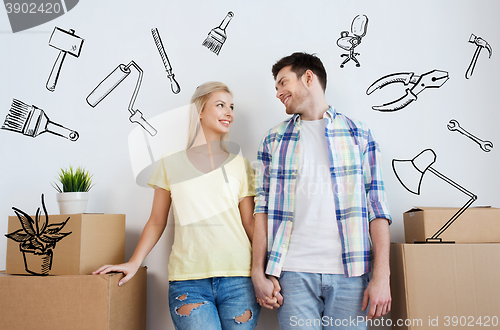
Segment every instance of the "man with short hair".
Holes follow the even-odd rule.
[[[313,54],[295,53],[281,59],[272,68],[277,94],[291,118],[268,131],[260,144],[256,177],[255,220],[252,275],[257,300],[263,307],[278,308],[280,329],[295,329],[303,327],[318,329],[340,326],[347,329],[366,329],[365,316],[370,319],[382,316],[390,311],[391,301],[389,278],[390,216],[382,180],[380,152],[370,130],[362,123],[350,119],[330,107],[325,98],[327,75],[321,60]]]

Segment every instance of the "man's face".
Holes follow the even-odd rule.
[[[303,79],[297,77],[297,75],[291,70],[291,66],[287,66],[279,71],[276,77],[275,87],[277,92],[276,97],[285,105],[287,114],[293,114],[302,112],[306,101],[309,96],[309,92],[304,84]]]

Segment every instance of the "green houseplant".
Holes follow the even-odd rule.
[[[77,167],[75,171],[71,165],[68,169],[61,168],[57,177],[58,183],[53,184],[53,187],[58,191],[57,198],[59,209],[61,214],[66,214],[85,213],[87,204],[89,197],[89,190],[93,187],[92,180],[93,175],[91,175],[85,168]]]
[[[48,275],[52,265],[53,251],[57,242],[72,233],[62,233],[60,232],[70,218],[69,216],[64,222],[56,224],[48,224],[49,219],[44,202],[44,196],[43,193],[41,197],[43,212],[43,217],[40,213],[40,208],[38,208],[34,219],[26,213],[21,210],[14,207],[13,208],[23,228],[6,235],[8,238],[20,243],[20,249],[23,254],[24,262],[26,271],[35,275]]]

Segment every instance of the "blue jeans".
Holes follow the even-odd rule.
[[[256,301],[253,285],[250,277],[215,277],[195,280],[175,281],[169,281],[169,308],[175,329],[180,330],[202,329],[207,330],[253,330],[256,325],[260,311],[260,306]]]
[[[279,280],[284,301],[282,306],[278,310],[280,330],[299,329],[354,329],[358,330],[367,328],[365,320],[366,312],[361,310],[364,292],[369,281],[368,274],[357,277],[346,278],[342,275],[308,273],[283,271]]]

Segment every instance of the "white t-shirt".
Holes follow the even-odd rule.
[[[301,120],[299,168],[297,178],[295,196],[295,205],[293,223],[289,247],[284,263],[283,270],[288,271],[330,274],[344,274],[342,259],[342,250],[335,211],[335,205],[325,133],[325,119],[310,121]]]

